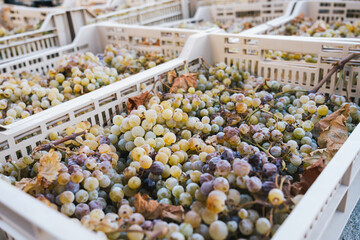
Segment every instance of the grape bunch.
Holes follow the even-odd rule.
[[[320,37],[324,37],[347,38],[358,38],[360,35],[360,21],[349,22],[345,22],[337,20],[327,23],[322,20],[313,21],[312,19],[303,15],[300,15],[285,25],[284,30],[279,34],[284,35],[297,36]]]
[[[1,25],[0,23],[0,37],[11,36],[17,34],[23,33],[29,31],[33,31],[38,29],[41,27],[42,21],[38,21],[36,24],[23,26],[15,27],[9,27],[5,25]]]
[[[226,32],[231,33],[239,33],[243,31],[251,28],[259,24],[261,24],[261,20],[254,18],[245,18],[241,19],[237,19],[232,21],[221,22],[217,22],[215,23],[207,21],[194,23],[186,22],[181,23],[174,27],[180,28],[204,30],[212,28],[217,28],[224,29]]]
[[[66,56],[59,60],[56,67],[48,71],[48,75],[43,75],[36,73],[23,72],[19,74],[12,73],[0,75],[0,124],[8,125],[19,119],[23,119],[27,117],[87,93],[121,80],[131,75],[153,67],[168,60],[169,59],[160,54],[151,53],[143,54],[138,53],[134,50],[128,50],[111,45],[105,48],[104,54],[95,55],[90,52],[82,53],[78,53]]]
[[[317,63],[318,57],[312,54],[305,54],[286,52],[280,51],[266,50],[265,53],[265,60],[272,60],[291,61],[296,61],[310,63]]]
[[[19,187],[51,207],[80,222],[87,228],[105,234],[110,239],[120,239],[139,240],[156,233],[156,239],[192,240],[215,239],[268,239],[272,237],[294,207],[301,199],[303,193],[290,191],[290,185],[300,181],[300,175],[310,163],[304,160],[320,147],[314,134],[314,127],[320,120],[349,104],[349,115],[346,120],[347,132],[351,133],[360,121],[360,109],[358,105],[347,101],[345,97],[336,95],[328,97],[320,93],[308,93],[300,88],[253,76],[234,65],[229,66],[219,62],[216,66],[200,68],[196,87],[182,88],[153,95],[132,110],[112,117],[112,123],[105,127],[82,122],[68,128],[62,133],[52,131],[42,145],[69,136],[74,136],[52,149],[41,149],[28,156],[0,165],[1,178]],[[150,217],[147,211],[136,207],[138,195],[148,195],[163,207],[183,206],[182,219],[169,217]],[[42,170],[48,159],[59,159],[53,168],[55,177],[44,177]]]

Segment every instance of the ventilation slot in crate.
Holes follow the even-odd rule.
[[[64,115],[46,123],[47,129],[50,129],[65,123],[70,121],[70,118],[68,114],[66,114]]]
[[[42,132],[40,126],[39,126],[37,127],[36,127],[18,135],[14,137],[15,143],[18,144],[33,137],[33,136],[40,135]]]
[[[74,110],[74,115],[76,118],[81,116],[88,112],[94,111],[95,109],[94,103],[92,103],[86,106],[84,106],[78,109]]]
[[[117,100],[117,95],[114,93],[115,94],[111,94],[111,95],[101,99],[97,102],[99,102],[99,106],[102,106],[107,104],[111,102],[117,101],[118,99]]]

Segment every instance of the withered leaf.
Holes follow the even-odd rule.
[[[129,114],[132,110],[137,109],[138,106],[143,105],[144,105],[146,101],[151,95],[149,91],[146,91],[136,96],[132,97],[129,98],[127,102],[126,107]]]
[[[331,121],[335,120],[337,117],[342,115],[346,118],[348,118],[350,113],[350,108],[349,104],[346,104],[340,108],[336,111],[334,112],[330,115],[324,118],[317,123],[314,128],[314,136],[318,137],[322,132],[330,126]]]
[[[326,28],[326,23],[322,20],[317,20],[312,26],[310,29],[317,32],[322,32],[326,31],[327,27]]]
[[[25,192],[31,192],[35,191],[35,193],[36,193],[40,192],[41,188],[40,185],[37,184],[37,179],[35,178],[24,178],[20,180],[21,181],[15,183],[15,186],[21,190]]]
[[[327,148],[329,155],[329,160],[332,158],[344,143],[347,140],[349,132],[346,126],[346,118],[349,116],[350,108],[349,104],[345,104],[345,105],[336,111],[332,114],[321,120],[315,127],[315,137],[319,133],[318,139],[318,143],[320,148]]]
[[[149,196],[147,195],[143,196],[139,193],[135,195],[135,202],[134,204],[136,212],[141,213],[145,218],[150,220],[159,218],[163,219],[165,218],[180,222],[183,220],[184,216],[184,210],[182,206],[175,206],[167,204],[159,203],[155,200],[149,200]]]
[[[177,75],[175,71],[173,70],[172,70],[168,72],[167,76],[169,84],[172,85],[174,81],[177,77]]]
[[[183,74],[179,77],[174,78],[173,74],[172,73],[171,75],[169,71],[168,78],[169,82],[171,86],[170,91],[172,93],[176,93],[178,89],[183,89],[186,91],[189,87],[193,87],[196,88],[197,84],[197,73],[193,73]],[[170,78],[169,79],[169,74],[170,74]]]
[[[312,152],[306,157],[302,160],[305,162],[305,165],[310,165],[314,164],[321,158],[325,160],[326,164],[331,160],[328,150],[326,148],[324,149],[318,149]]]
[[[310,166],[306,168],[302,175],[300,177],[300,182],[297,182],[292,185],[292,189],[291,190],[294,195],[298,194],[302,194],[306,193],[306,192],[317,178],[326,166],[325,161],[324,159],[320,158],[317,162]]]
[[[213,136],[209,136],[205,141],[206,144],[211,145],[215,147],[216,147],[217,143],[217,136],[215,135],[211,135]]]
[[[319,135],[318,141],[319,147],[328,149],[330,159],[332,158],[341,147],[347,139],[349,134],[348,130],[346,126],[346,119],[343,115],[339,115],[335,120],[331,121],[330,126]]]
[[[38,181],[41,181],[42,178],[45,178],[45,180],[51,182],[55,180],[58,175],[61,168],[60,159],[60,158],[56,152],[52,149],[48,152],[48,153],[41,157],[39,162],[40,162],[38,177]]]

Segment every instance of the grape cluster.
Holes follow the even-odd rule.
[[[356,21],[352,23],[350,22],[334,21],[327,23],[322,20],[313,21],[312,19],[304,16],[305,15],[301,15],[296,18],[285,25],[284,30],[279,34],[283,35],[298,36],[325,37],[348,38],[356,38],[360,36],[360,21]]]
[[[318,59],[316,55],[312,54],[305,54],[295,53],[280,51],[266,50],[265,53],[265,60],[272,60],[291,61],[296,61],[310,63],[317,63]]]
[[[1,25],[0,23],[0,37],[10,36],[13,35],[23,33],[28,31],[32,31],[36,30],[40,28],[43,21],[39,20],[40,21],[36,21],[36,23],[27,25],[26,26],[10,27],[6,25]]]
[[[151,68],[168,60],[169,59],[160,54],[140,54],[133,50],[127,50],[111,45],[106,47],[104,54],[95,55],[91,52],[83,53],[79,53],[63,57],[57,64],[56,68],[49,70],[48,75],[24,72],[17,74],[12,73],[0,75],[0,124],[8,125],[19,119],[22,119],[62,103],[69,100],[120,80],[144,70]]]
[[[290,182],[298,182],[304,167],[303,159],[319,147],[313,133],[315,124],[345,104],[350,104],[350,115],[347,120],[347,126],[350,133],[360,121],[360,107],[353,103],[348,103],[344,97],[335,95],[328,97],[320,93],[306,93],[299,88],[253,76],[239,69],[236,65],[228,66],[223,62],[215,66],[200,70],[196,88],[180,89],[175,93],[154,95],[131,112],[113,116],[111,125],[104,127],[83,122],[68,128],[62,134],[52,131],[44,143],[87,130],[86,134],[67,141],[55,149],[61,160],[61,167],[55,181],[39,186],[29,193],[66,215],[78,220],[87,228],[97,231],[118,227],[119,223],[128,230],[106,234],[109,239],[127,238],[131,240],[144,239],[144,231],[161,231],[157,238],[181,240],[267,239],[272,236],[289,214],[302,195],[291,196],[284,186]],[[182,223],[165,219],[146,219],[141,212],[135,212],[134,202],[136,193],[147,194],[160,203],[183,206],[185,213]],[[49,152],[44,150],[14,161],[0,165],[1,178],[13,184],[19,184],[19,179],[37,177],[39,172],[39,159]],[[100,223],[108,228],[98,229]]]
[[[178,28],[191,29],[195,29],[204,30],[212,28],[217,28],[224,29],[226,32],[231,33],[239,33],[243,31],[253,27],[261,23],[262,22],[257,19],[253,18],[245,18],[241,19],[237,19],[232,21],[223,22],[219,22],[215,23],[207,21],[194,23],[183,22],[176,26],[174,26]]]

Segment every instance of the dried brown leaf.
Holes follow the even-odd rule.
[[[135,202],[134,204],[136,212],[141,213],[146,219],[150,219],[150,220],[159,218],[164,219],[162,218],[167,218],[175,221],[180,222],[183,220],[184,214],[184,210],[182,206],[176,206],[160,203],[159,203],[155,200],[149,200],[149,196],[147,195],[143,196],[139,193],[135,195]]]
[[[47,181],[51,182],[55,180],[58,175],[61,168],[60,159],[60,158],[56,152],[52,149],[47,153],[47,154],[41,157],[39,162],[40,162],[38,177],[38,181],[42,182],[42,178],[43,178]]]
[[[40,186],[37,183],[37,179],[35,178],[24,178],[20,180],[21,181],[15,183],[15,186],[21,190],[25,192],[29,192],[35,190],[36,193],[40,191],[39,190]]]
[[[310,166],[306,168],[302,175],[300,177],[300,182],[295,182],[297,183],[292,184],[291,189],[292,194],[295,195],[300,194],[304,194],[310,187],[320,174],[322,172],[326,165],[326,161],[324,159],[320,158],[317,162]]]
[[[216,147],[217,143],[217,136],[215,135],[211,135],[213,136],[209,136],[205,141],[206,144],[211,145],[215,147]]]
[[[177,77],[177,75],[175,71],[173,70],[172,70],[168,72],[168,76],[167,76],[169,84],[172,85],[174,81]]]
[[[316,163],[320,158],[324,159],[326,161],[326,165],[331,159],[328,151],[325,147],[325,149],[318,149],[312,152],[306,157],[302,160],[304,161],[306,165],[312,165]]]
[[[138,106],[143,105],[144,105],[146,101],[151,95],[149,91],[146,91],[136,96],[132,97],[129,98],[126,105],[127,111],[130,113],[132,110],[137,109]]]
[[[324,118],[317,123],[314,128],[314,135],[317,137],[326,129],[330,126],[331,121],[335,120],[338,116],[342,115],[346,118],[349,117],[350,112],[350,108],[349,104],[345,104],[345,105],[341,107],[341,108],[334,112],[330,115]]]
[[[172,77],[168,78],[168,79],[171,86],[170,91],[172,93],[176,93],[178,89],[183,89],[186,91],[189,87],[193,87],[196,88],[197,84],[197,73],[189,73],[187,74],[183,74],[179,77],[173,78],[173,75],[169,75]]]

